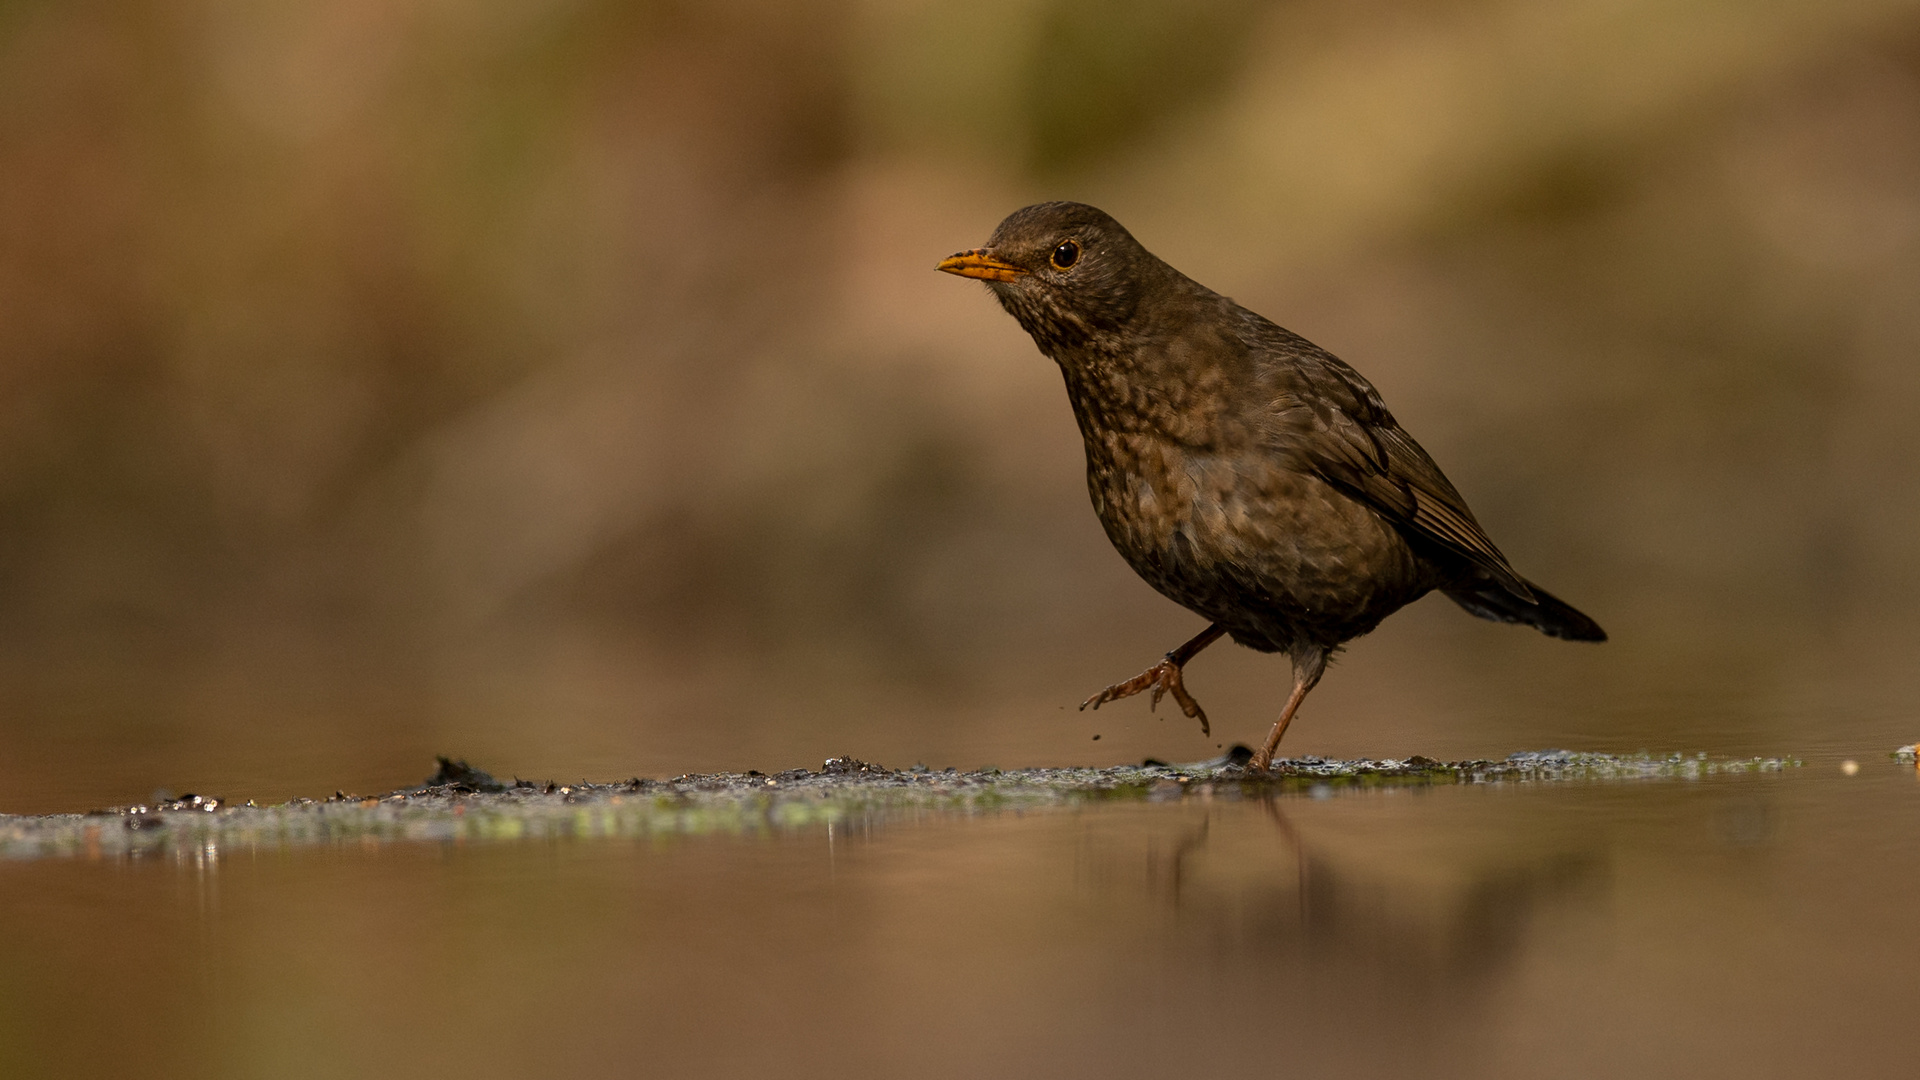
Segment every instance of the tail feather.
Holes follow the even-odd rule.
[[[1593,619],[1550,594],[1532,582],[1524,582],[1533,595],[1531,601],[1521,598],[1500,584],[1488,578],[1443,590],[1448,597],[1472,614],[1489,620],[1530,625],[1550,636],[1568,640],[1599,642],[1607,640],[1607,634]]]

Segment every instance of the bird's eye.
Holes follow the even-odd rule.
[[[1050,261],[1055,268],[1062,271],[1070,269],[1077,261],[1080,255],[1080,248],[1078,244],[1070,240],[1062,243],[1054,249]]]

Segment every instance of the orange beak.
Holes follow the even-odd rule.
[[[1024,269],[996,258],[983,248],[958,253],[940,262],[936,269],[952,274],[989,281],[1009,282],[1026,273]]]

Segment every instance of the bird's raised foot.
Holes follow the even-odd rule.
[[[1154,666],[1126,681],[1111,685],[1083,702],[1079,709],[1098,708],[1101,704],[1122,699],[1151,689],[1150,711],[1156,708],[1163,696],[1171,694],[1185,715],[1199,720],[1203,735],[1210,734],[1210,726],[1204,711],[1198,703],[1183,687],[1181,666],[1170,656]]]

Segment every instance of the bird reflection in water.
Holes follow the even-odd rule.
[[[1502,970],[1523,950],[1530,927],[1544,917],[1597,895],[1606,885],[1609,865],[1603,849],[1569,843],[1564,833],[1536,846],[1512,835],[1496,838],[1491,849],[1456,851],[1453,842],[1429,845],[1396,829],[1373,842],[1308,811],[1297,796],[1268,793],[1246,804],[1213,804],[1170,840],[1148,848],[1146,877],[1149,890],[1186,935],[1199,935],[1208,951],[1263,954],[1317,967],[1323,962],[1391,970],[1404,987],[1410,975],[1425,974],[1446,982]]]

